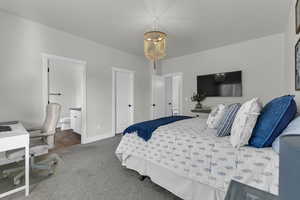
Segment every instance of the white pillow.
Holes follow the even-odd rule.
[[[226,106],[223,104],[221,104],[219,105],[211,111],[207,120],[207,125],[209,128],[213,128],[213,129],[217,128],[223,117],[226,109]]]
[[[258,98],[254,98],[249,101],[245,102],[241,107],[238,112],[233,123],[231,131],[231,135],[230,140],[233,147],[238,148],[247,145],[251,136],[253,129],[255,126],[258,117],[262,108],[262,106]]]

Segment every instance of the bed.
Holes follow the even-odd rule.
[[[123,166],[136,171],[142,175],[150,177],[152,181],[168,190],[183,199],[190,200],[223,200],[229,184],[232,179],[271,193],[277,195],[278,193],[278,186],[279,156],[270,148],[258,149],[250,147],[243,147],[239,149],[234,149],[231,145],[228,137],[216,137],[214,129],[207,128],[206,123],[206,119],[197,118],[193,118],[172,123],[158,128],[153,134],[150,140],[146,142],[135,133],[124,135],[119,145],[116,150],[116,154]]]

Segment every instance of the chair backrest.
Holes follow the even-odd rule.
[[[42,129],[43,132],[46,133],[51,134],[56,132],[56,128],[60,117],[61,107],[59,104],[55,103],[51,103],[47,105],[46,110],[46,116]]]
[[[55,146],[54,145],[54,133],[55,135],[57,125],[60,117],[61,107],[59,104],[55,103],[51,103],[47,105],[46,110],[46,117],[44,123],[42,127],[42,132],[48,134],[53,134],[53,136],[48,136],[45,140],[46,143],[51,147]]]

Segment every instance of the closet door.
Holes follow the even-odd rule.
[[[153,76],[152,77],[152,97],[151,114],[152,119],[155,119],[160,118],[165,116],[165,84],[164,77],[155,75]]]
[[[181,95],[182,97],[181,93],[182,77],[180,76],[173,76],[172,79],[172,111],[173,115],[178,115],[182,114],[181,107]]]
[[[122,133],[128,126],[132,125],[133,121],[133,74],[129,72],[117,71],[116,74],[115,84],[116,86],[115,91],[116,89],[116,133]]]
[[[172,81],[173,83],[172,78],[173,80],[172,76],[169,76],[165,77],[165,115],[168,116],[172,116],[173,114],[172,108],[173,102],[173,90]]]

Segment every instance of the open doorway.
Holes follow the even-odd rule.
[[[152,96],[151,115],[151,119],[155,119],[167,116],[182,115],[182,73],[178,72],[180,73],[175,73],[163,75],[161,76],[157,75],[153,75],[152,78],[152,84],[151,82],[152,90]]]
[[[182,73],[175,73],[173,74],[169,74],[162,76],[164,77],[165,87],[165,114],[166,116],[177,115],[181,115],[182,113]]]
[[[53,55],[43,54],[44,84],[43,90],[44,98],[44,104],[53,103],[58,103],[62,106],[60,118],[55,136],[55,144],[54,151],[63,148],[78,144],[85,143],[86,137],[86,62],[82,61]]]

